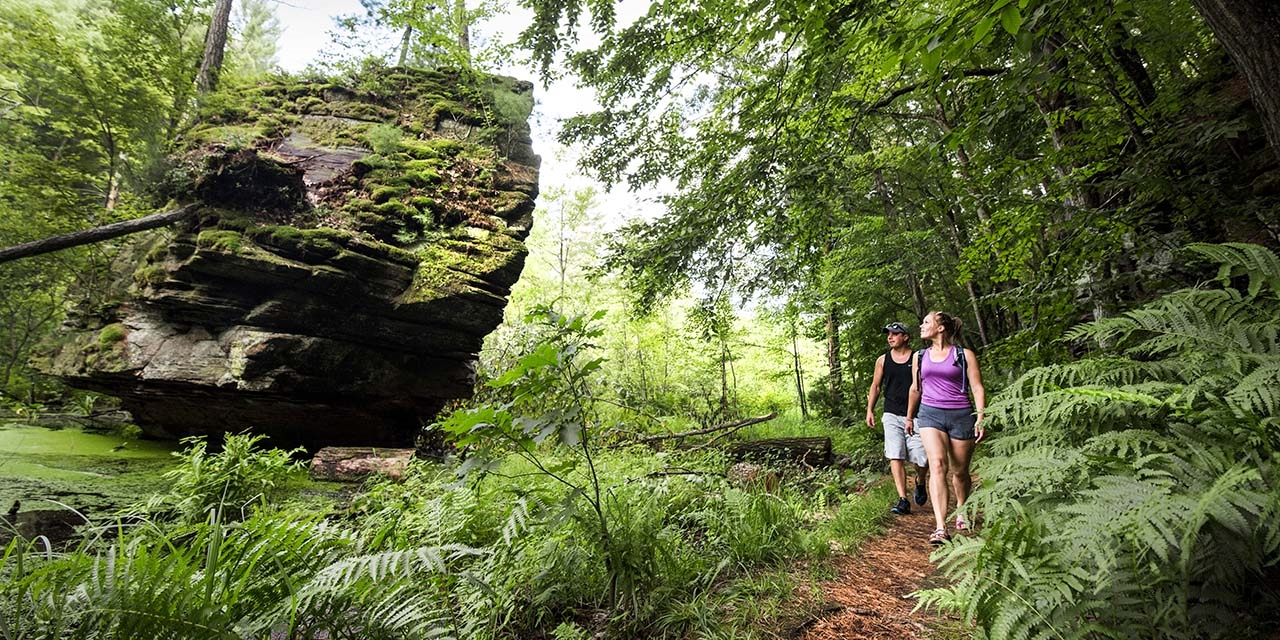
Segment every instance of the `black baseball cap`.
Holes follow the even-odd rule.
[[[883,333],[897,333],[909,335],[909,330],[903,323],[894,321],[888,324],[883,329]]]

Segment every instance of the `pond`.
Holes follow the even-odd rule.
[[[179,460],[171,454],[179,448],[177,443],[130,439],[111,433],[87,432],[77,427],[51,428],[11,423],[0,423],[0,514],[10,510],[15,501],[21,501],[19,512],[71,507],[95,519],[146,498],[150,494],[168,489],[163,473],[176,466]]]

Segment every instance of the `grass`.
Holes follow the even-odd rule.
[[[888,506],[897,497],[896,488],[889,482],[880,482],[864,493],[853,496],[843,502],[835,511],[832,518],[823,523],[817,530],[817,534],[831,543],[832,549],[848,554],[855,554],[863,542],[884,530],[884,525],[889,515]]]

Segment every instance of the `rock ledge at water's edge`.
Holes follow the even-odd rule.
[[[476,356],[485,336],[500,323],[506,299],[523,266],[537,188],[539,158],[532,151],[527,120],[532,108],[532,85],[509,78],[396,68],[374,69],[341,81],[286,79],[208,97],[197,123],[184,136],[172,158],[162,195],[172,205],[198,204],[199,216],[177,227],[138,235],[121,250],[112,291],[85,297],[35,364],[73,386],[116,396],[148,435],[167,438],[245,431],[269,435],[271,445],[317,448],[330,445],[404,446],[448,401],[471,396]]]

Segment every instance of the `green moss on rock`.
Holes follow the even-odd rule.
[[[222,229],[208,229],[198,234],[196,243],[198,247],[228,253],[236,253],[241,247],[243,235],[237,231]]]
[[[386,203],[391,200],[403,197],[409,195],[410,189],[406,187],[396,186],[379,186],[372,191],[370,198],[373,202],[379,204]]]
[[[168,278],[169,271],[162,266],[157,264],[145,264],[133,272],[133,278],[135,282],[146,285],[153,285],[162,282]]]
[[[127,336],[127,329],[122,323],[114,323],[106,326],[101,329],[98,334],[97,341],[98,346],[103,349],[109,348],[120,342],[124,341]]]

